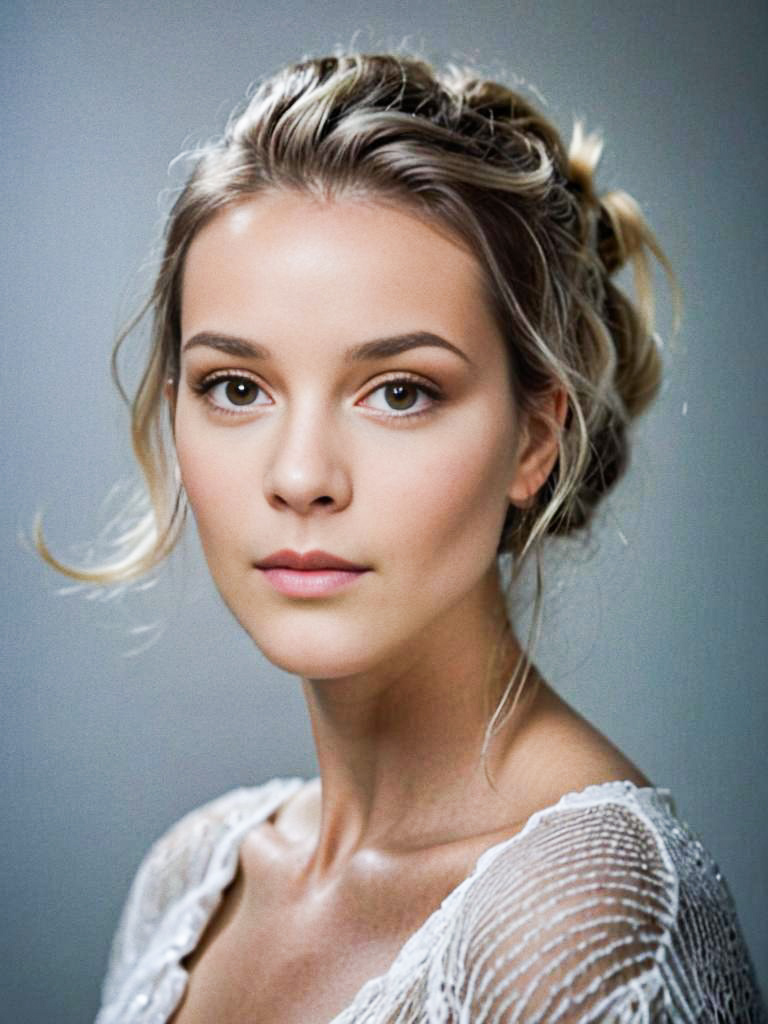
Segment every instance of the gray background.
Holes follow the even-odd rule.
[[[521,76],[541,93],[554,120],[567,133],[575,113],[607,135],[600,184],[626,188],[639,199],[681,276],[688,312],[659,403],[639,425],[631,474],[605,511],[592,550],[576,547],[549,560],[546,618],[538,662],[560,692],[613,738],[657,783],[672,788],[681,814],[701,834],[729,880],[762,985],[768,984],[766,698],[766,323],[765,179],[767,8],[756,2],[513,2],[326,0],[269,7],[256,3],[5,3],[2,7],[2,180],[5,236],[2,251],[2,476],[0,532],[3,649],[0,1016],[5,1021],[80,1023],[94,1017],[109,943],[130,879],[149,844],[184,811],[234,786],[282,774],[313,774],[314,762],[297,681],[266,664],[222,609],[199,563],[194,535],[153,590],[134,594],[58,593],[62,581],[39,564],[18,537],[44,503],[50,540],[59,552],[74,557],[105,521],[101,503],[114,482],[132,475],[125,415],[108,381],[108,355],[116,327],[147,280],[140,268],[158,231],[169,162],[182,147],[216,132],[251,80],[290,59],[352,40],[368,50],[408,42],[436,60],[478,60],[490,74]],[[669,335],[669,305],[661,303],[660,329]]]

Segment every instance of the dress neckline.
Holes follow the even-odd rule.
[[[675,805],[669,789],[656,786],[638,786],[629,780],[611,780],[566,793],[553,803],[534,812],[515,833],[492,844],[479,854],[468,874],[448,892],[441,902],[410,935],[399,948],[388,968],[380,974],[365,981],[355,994],[351,1002],[330,1020],[327,1024],[351,1024],[360,1005],[371,999],[377,991],[396,978],[412,962],[411,953],[429,937],[477,879],[502,852],[519,842],[535,828],[543,817],[570,808],[619,800],[626,801],[627,797],[643,794],[652,801],[658,801],[667,812],[675,815]],[[265,787],[257,786],[255,790],[269,789],[273,798],[262,804],[257,813],[241,822],[233,838],[235,851],[231,861],[231,877],[218,878],[219,893],[223,891],[235,876],[238,867],[240,847],[248,831],[277,814],[300,789],[311,781],[299,777],[273,778]],[[189,980],[189,973],[180,961],[196,947],[210,919],[210,913],[189,949],[180,951],[176,966],[184,983],[178,997],[179,1002]],[[216,907],[208,902],[211,915]]]
[[[612,780],[607,782],[589,785],[580,790],[568,792],[553,803],[532,813],[520,828],[511,835],[492,844],[479,854],[468,874],[445,896],[441,902],[410,935],[401,946],[387,969],[364,983],[347,1006],[331,1019],[327,1024],[352,1024],[354,1017],[349,1017],[361,1003],[407,968],[410,962],[410,955],[438,926],[491,863],[506,850],[518,843],[536,827],[543,817],[569,808],[614,801],[619,797],[625,798],[631,794],[645,794],[652,800],[657,800],[671,813],[676,813],[670,789],[653,786],[641,787],[628,780]]]

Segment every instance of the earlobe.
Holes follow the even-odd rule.
[[[541,406],[541,412],[528,415],[521,429],[519,455],[514,478],[507,493],[512,504],[519,508],[528,508],[532,506],[538,492],[551,473],[559,454],[558,439],[560,430],[564,424],[568,407],[567,394],[564,388],[559,388],[548,396]]]

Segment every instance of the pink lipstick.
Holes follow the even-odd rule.
[[[320,550],[315,550],[301,554],[285,548],[257,563],[257,567],[262,571],[276,589],[287,596],[302,597],[325,596],[352,583],[370,569],[366,566],[359,565]]]

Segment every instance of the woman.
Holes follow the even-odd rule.
[[[134,404],[134,440],[154,509],[129,536],[123,558],[80,579],[127,580],[161,561],[177,539],[188,500],[214,581],[235,618],[272,663],[301,677],[317,748],[320,776],[236,789],[187,815],[154,844],[138,870],[116,935],[97,1024],[137,1022],[568,1021],[765,1020],[727,887],[708,854],[675,815],[670,797],[557,696],[532,663],[541,584],[525,649],[508,620],[501,560],[511,560],[511,584],[547,536],[578,532],[627,465],[627,426],[651,401],[659,388],[660,358],[652,328],[651,255],[670,268],[634,202],[622,191],[598,197],[592,180],[601,145],[577,126],[568,153],[553,127],[516,92],[456,71],[439,77],[424,63],[399,57],[349,55],[290,66],[264,83],[218,141],[203,149],[169,219],[164,256],[152,298],[155,343]],[[611,279],[626,263],[634,266],[638,297],[634,305]],[[181,485],[165,457],[163,438],[169,419]]]

